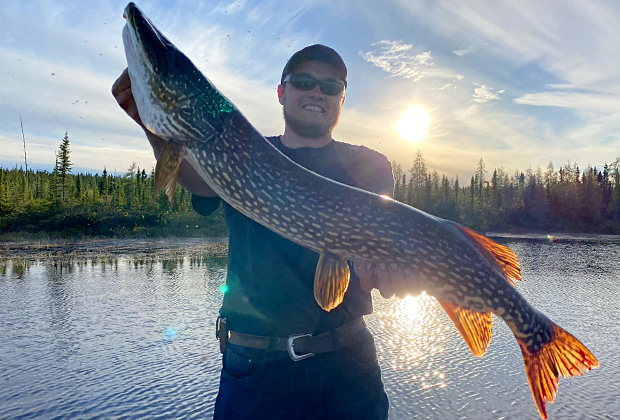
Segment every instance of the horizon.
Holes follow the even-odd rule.
[[[481,158],[489,171],[502,167],[508,175],[540,167],[544,171],[551,161],[556,169],[571,161],[583,170],[589,166],[600,170],[620,157],[620,59],[613,48],[620,40],[615,24],[620,16],[620,5],[569,4],[527,1],[516,4],[462,4],[454,0],[431,6],[396,0],[387,3],[307,1],[296,4],[278,1],[259,2],[239,0],[211,5],[183,0],[174,2],[145,1],[137,4],[158,27],[242,112],[263,135],[280,135],[284,124],[276,91],[282,69],[291,54],[309,44],[320,43],[334,47],[342,56],[349,69],[348,87],[340,125],[334,131],[334,139],[373,148],[408,170],[419,147],[428,169],[452,178],[469,179]],[[7,82],[0,85],[0,142],[3,148],[0,163],[3,168],[25,167],[20,116],[23,122],[29,169],[51,170],[60,141],[68,129],[74,171],[85,173],[125,173],[132,162],[149,171],[156,163],[143,131],[119,108],[109,90],[126,65],[121,36],[125,1],[105,1],[85,7],[77,1],[42,0],[28,5],[9,0],[0,12],[5,24],[0,30],[0,49],[4,58],[0,70]],[[395,128],[402,114],[414,106],[423,108],[429,119],[427,132],[420,142],[407,141]]]
[[[112,168],[104,167],[99,170],[93,170],[89,168],[77,167],[71,159],[72,166],[68,173],[71,175],[82,175],[101,176],[104,170],[110,176],[120,177],[127,174],[133,164],[137,165],[135,169],[140,171],[144,170],[150,175],[155,169],[154,163],[150,168],[138,166],[136,162],[132,162],[127,168],[123,170],[116,167]],[[556,165],[552,161],[556,175],[561,168],[576,165],[583,176],[590,168],[596,169],[596,173],[602,173],[605,164],[610,164],[620,165],[620,158],[616,158],[613,162],[603,162],[602,166],[590,165],[583,167],[576,161],[569,161],[564,164]],[[490,177],[495,170],[502,169],[511,181],[518,175],[526,175],[531,170],[535,174],[539,168],[544,173],[548,168],[538,167],[534,168],[529,165],[525,170],[518,168],[510,174],[503,166],[486,169],[486,174]],[[443,173],[437,171],[440,176],[445,175],[450,182],[457,180],[468,179],[475,176],[476,168],[471,171],[471,176],[461,177],[458,173],[453,176],[449,176]],[[12,167],[4,166],[0,159],[0,168],[6,170],[25,170],[25,163],[16,162]],[[400,164],[404,174],[410,179],[409,171],[415,162],[411,161],[411,167],[406,167],[403,163],[396,160],[391,160],[393,170],[396,164]],[[54,169],[54,164],[51,164],[47,167],[42,167],[32,168],[28,165],[28,170],[33,172],[40,171],[51,173]],[[425,158],[424,162],[427,166],[427,174],[431,174],[437,169],[429,167]],[[463,189],[467,188],[469,184],[465,183],[460,187]],[[486,165],[484,158],[480,157]]]

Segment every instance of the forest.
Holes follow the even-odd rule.
[[[30,170],[26,167],[0,168],[0,240],[94,237],[149,237],[158,236],[215,237],[227,235],[221,210],[206,217],[197,215],[191,208],[191,194],[177,185],[174,206],[170,206],[163,192],[154,193],[154,169],[147,170],[132,164],[125,173],[110,175],[104,167],[101,174],[72,173],[69,136],[66,132],[57,152],[53,171]],[[470,180],[450,178],[428,168],[422,152],[418,150],[412,166],[407,171],[399,162],[392,162],[395,181],[394,198],[431,214],[460,223],[481,231],[512,232],[571,232],[620,234],[620,158],[599,168],[589,166],[581,170],[577,164],[569,162],[556,169],[551,161],[544,171],[539,167],[509,174],[501,167],[489,171],[481,157]]]
[[[191,205],[191,195],[177,184],[174,205],[170,206],[164,192],[155,193],[154,168],[147,171],[132,164],[125,173],[118,175],[110,174],[104,167],[101,174],[71,173],[73,164],[70,158],[70,145],[68,133],[65,133],[57,152],[53,171],[29,170],[22,168],[0,168],[0,240],[96,237],[219,237],[227,235],[221,210],[207,217],[200,216],[193,211]]]

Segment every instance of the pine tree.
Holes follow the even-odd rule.
[[[67,130],[62,140],[58,151],[56,155],[56,165],[55,170],[58,176],[60,186],[61,196],[61,200],[64,202],[66,198],[67,185],[67,176],[71,171],[72,163],[70,159],[69,141],[68,134]]]
[[[105,201],[105,197],[108,195],[109,181],[107,173],[107,169],[104,167],[101,178],[100,178],[98,187],[99,191],[99,196],[104,197],[104,201]]]
[[[460,206],[459,205],[459,197],[460,191],[459,178],[457,174],[457,176],[454,185],[454,208],[458,210]]]
[[[501,207],[501,196],[499,190],[499,179],[497,169],[495,169],[492,176],[491,181],[492,201],[492,205],[495,210],[499,211]]]
[[[473,214],[474,208],[474,200],[475,196],[476,186],[477,185],[476,180],[474,176],[471,177],[470,186],[470,208]]]
[[[424,198],[427,179],[427,171],[426,164],[420,149],[418,149],[416,155],[413,166],[410,170],[408,204],[410,204],[421,209],[425,208]]]
[[[74,198],[78,200],[79,200],[81,195],[82,195],[82,176],[83,175],[79,174],[75,177],[75,185]]]
[[[485,176],[487,172],[486,169],[486,165],[481,157],[477,165],[476,174],[476,185],[478,197],[478,204],[481,211],[484,210],[485,201],[484,198],[484,186],[486,181]]]
[[[0,214],[4,214],[9,213],[10,208],[10,204],[7,184],[8,186],[7,178],[9,177],[5,177],[5,173],[4,169],[0,168]]]
[[[393,194],[395,199],[399,201],[403,201],[404,197],[404,183],[402,183],[404,174],[401,165],[395,161],[392,162],[393,177],[395,181],[394,190]]]

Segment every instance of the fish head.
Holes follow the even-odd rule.
[[[172,42],[168,40],[143,12],[133,3],[129,3],[124,10],[126,24],[123,30],[123,39],[132,91],[142,121],[147,129],[162,139],[175,142],[193,149],[202,145],[214,135],[225,116],[234,111],[234,107]]]

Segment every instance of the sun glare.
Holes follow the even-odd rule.
[[[427,131],[430,119],[423,107],[419,105],[415,105],[404,111],[397,123],[396,128],[399,134],[405,139],[414,142],[419,142],[424,138]]]

